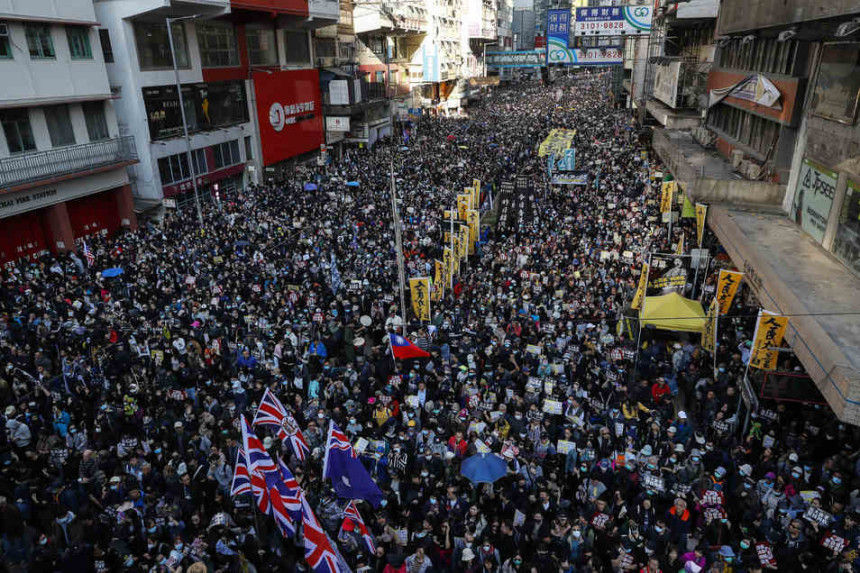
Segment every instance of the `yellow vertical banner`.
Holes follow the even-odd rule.
[[[464,190],[464,194],[467,194],[469,197],[469,209],[473,209],[477,208],[475,199],[474,188],[470,187],[466,187]]]
[[[434,259],[434,268],[433,289],[431,299],[432,300],[437,302],[442,300],[444,296],[445,286],[447,283],[447,275],[445,266],[445,262],[437,259]]]
[[[457,197],[457,215],[459,219],[464,220],[466,219],[466,211],[470,208],[471,196],[467,194],[459,194]]]
[[[443,216],[446,222],[450,223],[452,216],[456,217],[456,211],[445,209],[447,210],[443,210]]]
[[[473,178],[473,183],[472,187],[475,191],[474,190],[476,200],[474,209],[479,209],[481,205],[481,183],[480,179]]]
[[[409,280],[412,304],[413,310],[419,321],[430,321],[430,281],[429,277],[420,277],[418,278],[410,278]]]
[[[644,262],[638,286],[633,299],[631,307],[634,309],[641,309],[645,296],[648,282],[649,270],[649,264]]]
[[[454,267],[454,258],[452,249],[449,247],[443,247],[443,261],[445,276],[444,280],[445,280],[446,285],[450,285],[453,277]]]
[[[459,252],[460,258],[466,258],[469,253],[469,241],[470,233],[468,225],[461,225],[459,235]]]
[[[676,248],[675,253],[677,255],[682,255],[684,254],[685,244],[685,234],[682,233]]]
[[[703,241],[706,219],[708,206],[706,204],[696,203],[695,208],[696,214],[697,236],[697,244],[700,249]]]
[[[734,271],[720,270],[719,279],[716,294],[719,306],[719,314],[723,315],[728,313],[741,281],[743,277],[743,273]]]
[[[677,183],[674,181],[663,182],[661,189],[662,194],[660,208],[661,213],[668,213],[672,211],[674,194]]]
[[[467,221],[470,233],[469,248],[469,253],[474,254],[477,241],[479,236],[480,224],[480,213],[477,209],[467,210]]]
[[[716,298],[713,298],[709,307],[706,319],[702,334],[701,345],[702,349],[712,354],[715,352],[716,344],[716,338],[718,314],[718,303]]]
[[[753,339],[752,347],[749,359],[749,367],[772,372],[776,369],[778,354],[777,348],[781,345],[789,321],[788,317],[776,315],[777,314],[761,309],[759,314]]]

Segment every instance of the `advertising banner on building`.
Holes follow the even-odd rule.
[[[350,132],[350,116],[326,116],[326,130],[333,132]]]
[[[774,313],[760,309],[753,340],[749,361],[749,367],[768,371],[772,371],[776,368],[778,353],[777,349],[781,344],[790,318],[783,316],[779,316]]]
[[[491,67],[513,68],[538,67],[545,65],[546,59],[546,53],[545,49],[534,49],[536,50],[503,52],[489,52],[486,54],[487,58],[487,65]]]
[[[437,44],[432,44],[428,47],[428,42],[424,42],[421,47],[422,59],[422,80],[425,82],[440,82],[440,60]]]
[[[646,35],[650,34],[653,11],[652,6],[630,6],[602,7],[576,8],[576,20],[574,32],[576,36],[591,36]]]
[[[661,65],[656,65],[653,93],[655,98],[672,108],[677,108],[676,104],[681,67],[681,61],[676,61]]]
[[[622,49],[617,47],[604,48],[572,49],[548,46],[547,59],[547,64],[558,64],[570,66],[604,66],[621,65],[623,61]]]
[[[800,169],[793,203],[791,216],[798,225],[818,242],[823,241],[835,194],[838,173],[804,158]]]
[[[319,149],[320,145],[324,143],[323,122],[318,70],[275,71],[270,74],[257,74],[254,79],[254,87],[256,96],[264,165],[268,166],[298,155]]]

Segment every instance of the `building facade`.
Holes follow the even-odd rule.
[[[4,86],[0,93],[0,120],[3,136],[0,140],[0,216],[4,229],[0,242],[0,264],[44,251],[61,252],[75,249],[75,242],[91,234],[113,232],[123,227],[136,228],[136,223],[127,168],[138,161],[133,139],[124,135],[117,122],[115,111],[116,94],[111,90],[104,63],[112,54],[104,53],[92,0],[69,0],[62,2],[5,2],[8,11],[0,12],[0,80]]]
[[[827,2],[813,0],[722,0],[716,28],[716,55],[708,76],[705,130],[657,129],[654,133],[654,147],[690,197],[709,206],[707,223],[766,310],[790,316],[786,339],[814,383],[841,420],[860,425],[860,304],[855,293],[860,292],[860,133],[856,120],[860,95],[860,8],[855,1]],[[790,392],[790,384],[779,391]]]

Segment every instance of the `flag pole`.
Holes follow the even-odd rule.
[[[332,428],[333,430],[333,423],[331,419],[330,421],[326,439],[326,443],[324,453],[323,466],[322,479],[324,480],[327,474],[327,470],[329,453],[329,446],[331,438]]]

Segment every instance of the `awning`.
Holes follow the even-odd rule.
[[[644,307],[640,313],[640,322],[642,326],[650,325],[662,330],[689,332],[701,332],[704,328],[706,322],[705,315],[702,305],[697,301],[685,298],[676,293],[661,296],[647,297],[644,303]]]

